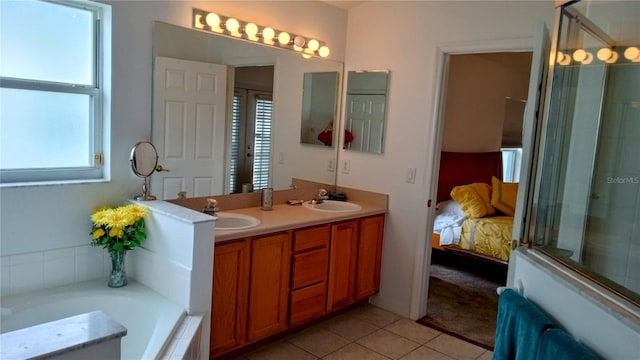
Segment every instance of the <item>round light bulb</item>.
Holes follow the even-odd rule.
[[[571,61],[571,57],[568,55],[560,51],[558,51],[557,54],[557,63],[561,65],[568,65]]]
[[[317,40],[313,39],[310,39],[307,44],[307,48],[311,50],[311,51],[315,51],[319,49],[319,43]]]
[[[579,50],[574,51],[573,55],[573,59],[576,61],[582,62],[583,61],[587,58],[587,53],[586,51],[582,49],[577,49]]]
[[[618,56],[617,52],[610,50],[612,49],[606,48],[601,48],[597,53],[597,58],[602,61],[609,64],[617,62]]]
[[[264,40],[268,42],[272,41],[275,36],[275,32],[272,28],[268,27],[265,27],[262,32],[262,36]]]
[[[245,32],[250,38],[254,38],[257,34],[258,32],[258,28],[256,24],[252,23],[248,23],[245,27]]]
[[[213,13],[208,13],[205,19],[206,23],[206,24],[212,28],[215,28],[219,26],[220,22],[220,18],[217,14]]]
[[[632,61],[636,61],[640,60],[640,51],[637,47],[633,46],[627,48],[624,52],[624,57],[629,60]]]
[[[329,56],[330,52],[329,48],[327,46],[323,46],[318,49],[319,54],[321,57],[325,57]]]
[[[597,58],[602,61],[606,61],[607,60],[611,57],[612,53],[612,51],[608,48],[601,48],[597,53]]]
[[[289,44],[290,40],[291,39],[289,34],[286,32],[281,32],[278,36],[278,40],[280,44],[285,45]]]
[[[294,39],[294,46],[302,48],[306,42],[305,38],[301,36],[296,36]]]
[[[240,26],[239,21],[233,18],[229,18],[226,22],[225,25],[226,29],[230,32],[233,33],[237,33],[239,29]]]

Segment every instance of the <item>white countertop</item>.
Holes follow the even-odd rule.
[[[237,213],[252,216],[260,220],[260,224],[252,228],[239,230],[216,230],[215,237],[215,243],[246,237],[260,235],[310,226],[323,224],[381,214],[385,214],[387,210],[385,207],[376,204],[357,201],[349,201],[362,206],[361,210],[349,212],[323,212],[310,209],[300,205],[292,205],[284,204],[274,205],[271,211],[263,211],[260,207],[256,207],[237,209],[227,211],[221,210],[220,213]]]

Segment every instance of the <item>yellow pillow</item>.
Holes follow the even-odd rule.
[[[495,177],[492,177],[492,182],[491,205],[498,210],[509,216],[514,216],[517,199],[518,187],[518,183],[509,183],[501,181]]]
[[[468,218],[478,218],[495,214],[496,210],[491,206],[491,187],[485,183],[471,183],[473,184],[457,186],[451,191],[451,198],[458,203]]]

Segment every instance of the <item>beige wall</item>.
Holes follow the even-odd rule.
[[[529,80],[529,72],[531,60],[531,52],[511,53],[466,54],[450,56],[446,98],[445,97],[444,124],[442,150],[454,152],[480,152],[499,151],[502,140],[503,121],[505,117],[505,97],[510,97],[514,99],[526,100]]]

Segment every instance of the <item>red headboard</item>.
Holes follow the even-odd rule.
[[[441,152],[437,197],[437,202],[441,202],[450,198],[450,192],[455,186],[468,184],[476,182],[486,183],[491,185],[491,177],[494,176],[501,180],[502,178],[502,154],[499,152],[473,153],[465,153]]]

